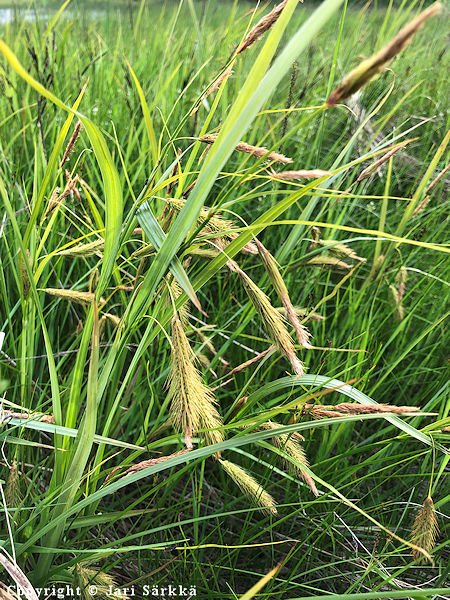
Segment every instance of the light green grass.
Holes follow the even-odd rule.
[[[210,2],[160,5],[152,2],[121,11],[112,5],[100,16],[74,5],[48,26],[57,10],[0,26],[2,40],[25,68],[22,72],[10,53],[0,64],[0,193],[5,220],[0,241],[0,331],[6,332],[0,374],[5,410],[43,412],[55,416],[57,427],[12,418],[1,430],[5,482],[14,458],[18,461],[21,500],[8,510],[15,556],[32,583],[74,582],[72,567],[86,560],[122,585],[196,585],[198,598],[238,598],[281,561],[285,562],[256,597],[288,599],[321,596],[376,599],[391,590],[394,598],[406,584],[420,589],[448,587],[447,435],[440,430],[449,423],[446,335],[448,252],[446,229],[448,177],[439,182],[419,216],[408,215],[409,200],[420,203],[429,184],[448,162],[448,150],[439,150],[448,128],[446,96],[445,14],[430,21],[388,69],[345,106],[323,109],[325,98],[353,66],[388,42],[421,8],[414,2],[345,11],[331,0],[317,12],[303,5],[235,61],[231,78],[192,113],[207,85],[224,66],[249,26],[248,4]],[[225,441],[212,447],[196,440],[194,450],[121,479],[112,469],[181,450],[182,437],[165,424],[169,414],[166,382],[171,364],[170,321],[174,310],[167,284],[173,274],[185,293],[175,300],[178,307],[195,293],[206,316],[191,304],[188,336],[196,353],[208,357],[200,366],[205,384],[216,389],[219,411],[226,418]],[[297,349],[308,375],[296,382],[284,357],[274,352],[228,379],[227,373],[271,344],[235,273],[224,266],[232,256],[278,306],[279,301],[257,257],[238,252],[255,234],[278,260],[293,303],[326,317],[321,321],[305,320],[314,349]],[[316,499],[304,483],[284,469],[268,432],[254,427],[269,418],[300,432],[320,494]],[[349,401],[416,406],[433,415],[413,417],[341,417],[328,423],[298,414],[294,407],[306,399],[329,405]],[[202,204],[222,208],[224,218],[233,218],[238,236],[217,259],[186,258],[203,235],[195,220]],[[431,564],[415,565],[407,544],[415,514],[431,488],[441,531]],[[286,154],[294,163],[275,169],[327,169],[334,173],[315,182],[280,183],[270,178],[266,163],[232,149],[239,140]],[[252,506],[211,456],[215,451],[249,470],[279,504],[278,515],[268,517]],[[58,164],[79,116],[85,127],[66,167],[87,182],[44,219],[44,213],[53,189],[67,184]],[[324,239],[348,244],[365,262],[347,259],[354,269],[346,272],[304,265],[310,258],[327,255],[322,247],[312,245],[316,222]],[[108,303],[98,311],[45,294],[44,287],[87,291],[91,288]],[[357,183],[360,172],[395,142],[417,138],[370,178]],[[164,196],[178,197],[197,179],[183,213],[167,227],[163,216]],[[398,322],[388,294],[402,266],[407,270],[403,320]],[[61,249],[105,237],[103,253],[79,259],[60,255]],[[220,137],[205,158],[197,137],[221,126]],[[105,311],[122,318],[123,327],[99,329],[98,319]],[[144,263],[134,255],[146,242],[160,249]],[[352,380],[352,386],[310,399],[310,395]],[[11,555],[13,546],[4,520],[1,544]],[[32,277],[30,293],[24,296],[23,281]],[[181,170],[172,178],[179,148]],[[380,254],[386,257],[377,271],[372,265]],[[19,256],[29,250],[29,266]],[[139,224],[145,235],[132,232]]]

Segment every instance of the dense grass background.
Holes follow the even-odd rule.
[[[63,478],[50,480],[52,469],[66,470],[76,452],[66,438],[24,428],[17,418],[2,427],[4,481],[15,458],[19,466],[20,499],[9,510],[14,545],[19,564],[33,583],[72,581],[72,566],[86,560],[121,583],[177,583],[196,585],[199,598],[237,598],[280,561],[284,564],[259,597],[277,598],[444,587],[448,576],[447,455],[442,451],[448,414],[446,309],[448,260],[442,251],[408,243],[396,244],[367,231],[383,230],[427,245],[446,242],[448,177],[441,179],[421,213],[403,223],[408,201],[447,165],[448,152],[429,168],[448,128],[446,26],[443,15],[426,24],[405,52],[382,75],[346,104],[320,112],[275,112],[290,106],[301,108],[320,106],[345,73],[388,41],[420,9],[418,2],[404,2],[401,6],[349,8],[336,12],[282,81],[243,139],[285,153],[297,169],[333,169],[377,150],[399,135],[418,137],[371,178],[355,183],[366,162],[348,169],[301,196],[280,218],[287,221],[308,220],[349,227],[354,231],[321,227],[322,238],[344,242],[367,260],[349,272],[303,265],[313,255],[311,227],[290,223],[269,226],[258,237],[279,260],[293,303],[323,315],[323,321],[306,320],[315,349],[299,351],[309,373],[347,381],[379,403],[418,406],[436,415],[406,420],[435,440],[431,448],[384,419],[349,421],[301,429],[312,471],[386,528],[382,530],[320,483],[317,500],[304,484],[282,470],[267,438],[240,447],[232,441],[243,434],[240,425],[273,408],[278,422],[288,424],[292,415],[285,405],[310,394],[311,384],[282,388],[280,382],[290,365],[276,353],[237,374],[215,392],[224,417],[244,395],[249,399],[228,430],[225,456],[250,470],[280,504],[279,515],[268,517],[253,507],[215,462],[201,457],[141,478],[97,500],[94,495],[116,465],[127,465],[181,449],[181,439],[169,429],[160,429],[168,414],[166,381],[171,362],[168,324],[150,334],[146,315],[127,325],[127,341],[117,354],[97,409],[95,433],[142,447],[131,451],[108,444],[91,453],[73,502],[88,501],[67,519],[49,555],[42,551],[51,539],[40,534],[57,512]],[[102,129],[123,187],[123,213],[128,216],[138,196],[155,178],[155,165],[136,88],[124,57],[129,61],[144,92],[158,141],[159,174],[170,168],[180,147],[183,170],[194,149],[198,154],[181,186],[194,182],[203,146],[192,145],[209,116],[208,132],[222,125],[262,47],[262,41],[240,56],[216,106],[212,94],[193,116],[190,110],[214,76],[224,66],[249,25],[251,3],[221,3],[210,1],[198,3],[110,6],[102,13],[69,6],[47,35],[50,16],[38,10],[30,20],[17,10],[12,20],[0,26],[2,37],[31,75],[66,104],[72,105],[88,80],[79,110]],[[1,367],[2,387],[7,403],[54,415],[56,386],[60,392],[61,424],[79,428],[89,400],[89,356],[76,363],[90,342],[81,329],[92,327],[92,311],[43,293],[45,287],[87,290],[93,270],[102,264],[101,255],[72,259],[55,253],[73,240],[96,240],[107,209],[101,172],[85,130],[67,166],[88,182],[79,200],[72,194],[52,217],[42,220],[44,210],[26,235],[31,212],[41,189],[48,200],[53,188],[43,189],[45,168],[67,115],[32,89],[3,61],[0,66],[0,174],[17,223],[6,212],[1,237],[0,321],[5,337]],[[197,294],[207,317],[192,307],[190,336],[196,352],[208,356],[202,367],[205,382],[213,388],[228,380],[227,372],[269,347],[264,331],[236,276],[223,268]],[[244,226],[300,189],[304,184],[275,182],[254,158],[234,152],[207,197],[207,206],[224,206],[225,216]],[[441,532],[432,564],[415,565],[409,548],[393,539],[386,530],[407,539],[417,510],[429,492],[430,480]],[[132,256],[142,245],[141,235],[131,234],[121,242],[115,270],[104,291],[108,312],[122,317],[133,294],[118,286],[135,287],[140,261]],[[403,320],[397,321],[388,291],[402,266],[408,272]],[[25,300],[20,268],[21,239],[27,239],[37,295]],[[239,254],[239,263],[277,304],[259,259]],[[111,358],[115,329],[106,324],[98,351],[99,377]],[[288,40],[314,9],[306,4],[297,8],[283,39]],[[144,313],[161,322],[165,314],[164,292]],[[194,283],[205,271],[205,260],[194,257],[186,269]],[[216,355],[194,330],[205,324]],[[322,400],[326,405],[347,400],[334,391]],[[11,553],[10,537],[4,520],[1,544]],[[53,444],[68,450],[55,467]],[[371,278],[374,259],[382,253],[387,258]],[[43,323],[56,366],[48,362]],[[163,201],[153,198],[152,209],[160,215]],[[370,119],[354,139],[355,132],[369,114]],[[62,171],[54,184],[65,187]],[[155,195],[161,199],[168,191],[160,188]]]

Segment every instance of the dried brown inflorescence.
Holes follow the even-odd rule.
[[[259,40],[263,34],[271,28],[277,21],[286,5],[288,0],[283,0],[281,3],[274,7],[272,11],[260,19],[260,21],[252,28],[236,51],[237,55],[241,53],[252,46],[255,42]]]
[[[391,413],[400,414],[420,412],[420,408],[412,406],[398,406],[383,404],[367,404],[341,403],[336,405],[305,404],[302,409],[302,414],[306,414],[314,418],[326,418],[341,417],[351,415],[373,414],[384,413]]]
[[[185,454],[191,451],[187,448],[169,455],[143,461],[133,465],[127,469],[125,474],[128,475],[137,472],[154,465],[164,462],[168,460]]]
[[[343,80],[341,84],[331,93],[326,103],[329,106],[335,105],[344,101],[365,85],[377,74],[381,72],[384,68],[410,41],[426,20],[440,12],[442,8],[442,4],[438,2],[429,7],[402,29],[392,41],[371,57],[365,60],[348,74]]]
[[[255,146],[242,142],[240,142],[236,145],[235,150],[254,156],[259,159],[263,158],[268,161],[286,164],[293,163],[292,159],[287,157],[282,154],[274,152],[269,152],[268,148]],[[209,144],[213,144],[217,138],[217,134],[208,134],[199,138],[200,141]]]
[[[71,194],[75,194],[79,200],[80,196],[76,186],[80,179],[78,175],[72,178],[69,172],[66,169],[66,174],[67,182],[66,186],[63,192],[61,193],[58,187],[55,188],[50,198],[48,205],[44,214],[43,219],[46,219],[61,203],[65,198]]]
[[[277,173],[271,173],[272,177],[283,180],[291,180],[293,181],[307,179],[318,179],[327,176],[331,175],[331,172],[329,171],[318,169],[312,170],[297,170],[285,171]]]
[[[363,170],[359,176],[358,175],[357,181],[359,182],[369,177],[377,172],[380,167],[384,164],[393,156],[413,140],[407,140],[394,148],[390,150]]]
[[[323,255],[318,256],[314,256],[304,263],[304,266],[319,267],[329,268],[333,268],[341,270],[347,270],[351,269],[351,265],[334,257]]]
[[[327,249],[328,252],[335,255],[340,258],[355,260],[362,262],[364,262],[366,259],[357,255],[347,244],[343,243],[338,243],[334,240],[330,240],[318,239],[315,243]]]
[[[0,410],[0,420],[3,421],[13,418],[32,420],[40,421],[41,422],[54,424],[55,422],[53,415],[47,415],[36,413],[23,413],[6,410]]]
[[[61,169],[73,151],[76,143],[80,134],[82,129],[82,125],[81,121],[78,121],[75,127],[72,135],[67,146],[60,164],[58,169]]]
[[[31,257],[30,253],[28,249],[26,249],[26,258],[21,252],[19,259],[19,279],[22,290],[23,296],[26,300],[28,298],[30,291],[31,287],[31,283],[25,260],[27,261],[30,268],[32,267]]]
[[[193,110],[190,114],[193,115],[197,112],[202,102],[218,88],[233,72],[231,66],[222,73],[208,86],[206,91],[202,97],[198,105]]]

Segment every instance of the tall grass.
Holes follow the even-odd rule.
[[[377,598],[418,587],[429,597],[446,593],[446,490],[448,406],[445,373],[447,247],[445,233],[448,149],[446,132],[443,12],[416,33],[417,2],[404,2],[397,8],[356,10],[342,0],[327,0],[313,9],[289,0],[278,8],[210,2],[158,7],[144,0],[119,12],[110,7],[100,19],[67,7],[29,20],[20,12],[1,32],[0,194],[3,204],[0,275],[2,350],[4,513],[2,549],[34,585],[79,582],[88,598],[88,585],[177,584],[196,586],[198,597],[308,597]]]

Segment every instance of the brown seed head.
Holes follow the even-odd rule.
[[[426,20],[438,13],[442,8],[442,4],[437,2],[424,11],[401,30],[393,40],[373,56],[365,60],[348,74],[339,86],[332,93],[328,99],[326,105],[331,106],[340,103],[348,98],[365,85],[377,74],[381,72],[384,68],[410,41]]]
[[[235,150],[252,155],[259,159],[263,158],[268,161],[288,164],[293,162],[291,159],[281,154],[274,152],[269,152],[268,148],[254,146],[244,142],[240,142],[236,145]],[[198,139],[205,143],[212,144],[217,140],[217,134],[207,134]]]

